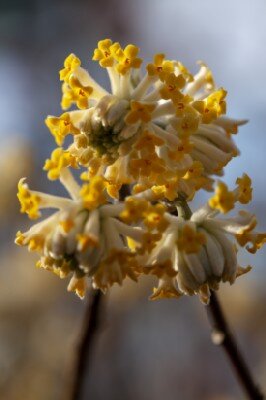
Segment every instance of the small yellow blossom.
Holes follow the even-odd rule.
[[[206,242],[206,237],[204,233],[195,231],[192,227],[187,224],[186,224],[180,233],[180,236],[177,241],[177,245],[179,250],[189,254],[192,253],[197,253]]]
[[[60,116],[61,117],[48,116],[45,121],[45,122],[50,131],[55,138],[56,143],[60,146],[63,144],[64,140],[67,135],[72,133],[74,135],[79,133],[78,129],[74,127],[71,121],[69,113],[65,113]]]
[[[255,254],[257,250],[259,250],[266,242],[266,233],[265,233],[264,233],[242,232],[244,233],[238,234],[237,233],[236,238],[239,245],[243,247],[246,245],[246,250],[252,254]]]
[[[192,165],[193,166],[190,166],[183,178],[187,180],[190,179],[197,178],[201,177],[204,171],[204,169],[202,163],[198,161],[194,161]]]
[[[166,77],[164,84],[165,83],[160,92],[162,99],[167,100],[172,100],[172,101],[175,105],[182,100],[184,96],[181,90],[185,85],[186,81],[182,74],[176,76],[173,72]]]
[[[105,39],[98,42],[98,48],[94,50],[94,54],[92,59],[95,61],[99,61],[100,66],[104,68],[111,67],[113,66],[117,59],[116,53],[120,50],[120,46],[118,42],[114,43],[109,39]]]
[[[154,76],[158,76],[161,81],[164,81],[169,74],[173,73],[174,69],[174,65],[172,61],[166,60],[165,59],[165,55],[161,53],[157,53],[154,57],[153,63],[149,63],[146,68],[149,76],[153,77]]]
[[[208,124],[219,117],[221,115],[226,113],[226,104],[225,99],[227,92],[223,89],[221,88],[208,96],[205,100],[201,100],[193,102],[193,106],[202,116],[202,123]]]
[[[144,149],[149,153],[155,152],[154,151],[156,146],[162,146],[165,142],[160,138],[147,131],[144,131],[142,136],[139,139],[134,146],[134,147],[136,150],[140,150]]]
[[[64,68],[59,71],[60,79],[62,81],[68,82],[70,76],[75,70],[75,69],[81,65],[81,62],[79,58],[75,56],[76,55],[72,53],[65,59],[64,64]]]
[[[84,207],[88,209],[88,210],[92,210],[107,202],[107,198],[106,189],[107,183],[105,179],[100,176],[96,176],[91,178],[90,182],[88,184],[84,184],[81,189],[80,194],[82,198],[84,203]]]
[[[144,217],[143,221],[145,225],[149,230],[153,230],[155,229],[159,232],[163,232],[169,224],[167,220],[165,218],[166,207],[162,204],[159,203],[154,205],[150,205],[146,211],[144,211],[143,216]]]
[[[146,158],[137,159],[133,159],[131,160],[129,165],[132,176],[136,178],[139,176],[144,176],[148,177],[153,175],[152,174],[158,175],[164,173],[165,169],[165,164],[164,160],[158,157],[156,153],[152,153],[152,157],[150,153]]]
[[[40,252],[43,250],[45,239],[43,235],[41,234],[35,234],[30,237],[30,239],[27,239],[24,234],[21,233],[21,231],[18,231],[16,235],[15,243],[20,246],[28,245],[28,250],[31,251],[36,251]]]
[[[186,138],[184,138],[181,142],[174,150],[168,149],[168,156],[171,160],[178,161],[182,160],[185,154],[189,154],[193,148],[193,144],[189,142],[190,141]]]
[[[187,95],[183,95],[183,96],[176,100],[174,104],[175,104],[176,110],[176,116],[179,117],[183,117],[186,113],[190,113],[194,111],[191,105],[189,104],[191,103],[193,99],[191,96]]]
[[[252,182],[250,178],[247,174],[243,174],[242,178],[237,178],[236,183],[238,185],[237,192],[237,198],[240,203],[245,204],[249,203],[252,199],[252,192],[253,190],[251,186],[252,184]]]
[[[177,131],[178,132],[181,139],[189,137],[192,134],[196,132],[199,126],[199,122],[200,122],[198,113],[190,110],[190,111],[184,113],[183,117],[177,119],[173,122],[173,126]]]
[[[173,201],[178,197],[178,193],[179,181],[177,177],[175,178],[170,180],[166,183],[164,185],[160,185],[154,186],[152,188],[153,193],[157,195],[158,196],[167,198],[169,201]]]
[[[211,199],[210,197],[209,202],[208,201],[210,207],[218,210],[223,213],[227,213],[229,211],[234,208],[235,202],[236,200],[234,192],[229,191],[227,186],[226,184],[222,182],[218,182],[218,184],[215,190],[215,194]]]
[[[23,213],[27,213],[30,219],[36,219],[40,217],[39,206],[40,202],[40,198],[38,195],[34,194],[29,190],[28,186],[25,182],[25,178],[21,178],[19,181],[18,186],[18,191],[17,196],[20,202],[21,206],[20,212],[21,211]]]
[[[146,123],[150,121],[151,119],[151,114],[154,110],[156,106],[153,104],[146,104],[136,101],[131,101],[131,110],[127,115],[124,121],[128,124],[134,124],[139,121]]]
[[[69,79],[69,84],[63,84],[62,89],[63,94],[62,98],[61,105],[63,109],[68,109],[71,105],[72,103],[76,104],[79,109],[84,109],[88,108],[88,101],[90,96],[93,92],[93,87],[89,86],[86,86],[82,85],[80,81],[75,77],[71,75]]]
[[[126,46],[124,50],[120,49],[116,52],[117,58],[118,63],[116,67],[117,72],[121,74],[121,75],[125,75],[131,68],[140,68],[142,61],[142,59],[137,57],[137,56],[139,52],[139,48],[134,45],[130,44]]]
[[[121,212],[119,216],[121,220],[127,223],[131,223],[139,221],[142,217],[144,212],[148,209],[149,204],[146,200],[142,199],[137,199],[130,197],[125,200],[125,207],[123,211]]]
[[[44,165],[43,169],[48,172],[48,178],[51,180],[55,180],[59,178],[62,169],[67,167],[70,166],[73,168],[77,168],[77,162],[75,157],[71,155],[68,151],[64,151],[63,148],[59,147],[53,151],[51,155],[51,159],[47,159]]]

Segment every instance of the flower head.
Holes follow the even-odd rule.
[[[230,121],[222,115],[226,113],[225,90],[216,88],[211,72],[205,64],[201,62],[199,71],[194,77],[181,62],[167,60],[163,53],[156,54],[152,62],[148,63],[146,67],[147,72],[142,78],[140,68],[142,63],[137,46],[130,44],[122,48],[120,44],[109,39],[100,40],[92,58],[106,69],[110,78],[111,88],[109,92],[96,83],[86,70],[82,68],[80,60],[72,54],[66,58],[60,77],[64,81],[62,105],[64,109],[76,104],[80,111],[70,111],[59,117],[48,117],[47,124],[55,138],[58,145],[63,145],[65,136],[69,134],[75,135],[73,142],[67,150],[76,157],[78,163],[91,171],[97,159],[98,168],[105,177],[115,185],[134,183],[150,188],[156,185],[161,186],[159,175],[163,173],[170,179],[175,179],[178,175],[180,182],[175,192],[176,198],[181,191],[192,197],[199,188],[210,188],[211,182],[208,175],[222,173],[222,169],[238,152],[235,145],[228,132],[235,132],[241,121]],[[200,162],[202,166],[200,179],[195,182],[194,178],[189,179],[186,173],[195,161]],[[152,149],[146,137],[152,136],[157,140]],[[151,167],[146,168],[151,160],[154,160]],[[182,173],[186,177],[183,183]]]
[[[126,278],[136,281],[143,275],[152,275],[157,278],[158,284],[150,299],[177,298],[183,295],[199,295],[204,304],[208,302],[211,290],[217,290],[222,282],[233,283],[237,277],[249,271],[250,267],[242,268],[237,265],[237,246],[243,247],[253,254],[266,243],[266,234],[255,231],[257,222],[255,216],[245,211],[240,211],[236,216],[220,218],[219,213],[225,214],[233,210],[236,202],[245,204],[251,201],[253,192],[251,180],[247,174],[236,180],[236,188],[232,191],[220,180],[206,205],[194,212],[190,211],[189,204],[199,189],[213,191],[214,176],[223,176],[223,168],[239,153],[232,136],[245,121],[226,117],[226,89],[216,87],[211,71],[203,62],[199,62],[199,71],[194,75],[179,61],[165,59],[165,54],[159,53],[141,71],[142,60],[139,56],[140,49],[132,43],[124,47],[109,39],[99,41],[92,59],[107,71],[110,81],[110,91],[99,85],[81,65],[81,61],[73,53],[67,57],[59,73],[62,84],[61,106],[65,110],[73,108],[58,117],[49,115],[45,121],[58,146],[44,164],[50,180],[60,180],[70,197],[60,197],[30,190],[23,177],[18,183],[18,196],[22,211],[34,220],[41,216],[40,210],[44,208],[56,209],[54,213],[35,224],[26,232],[18,231],[15,242],[41,255],[37,265],[63,278],[71,276],[67,289],[84,298],[88,284],[105,292],[115,284],[121,285]],[[72,168],[80,172],[81,183],[72,175]]]

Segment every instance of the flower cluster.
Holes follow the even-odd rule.
[[[138,47],[131,44],[124,48],[108,39],[99,42],[92,59],[106,69],[110,79],[110,92],[99,85],[81,65],[79,58],[72,54],[67,57],[60,72],[62,84],[62,107],[64,111],[60,116],[47,116],[46,123],[58,146],[43,166],[50,180],[59,179],[70,197],[64,198],[30,190],[22,178],[17,191],[22,210],[32,219],[40,217],[42,208],[54,208],[56,212],[33,226],[25,233],[17,232],[16,243],[41,254],[38,266],[53,272],[62,278],[71,275],[68,289],[84,297],[88,281],[94,287],[105,291],[115,283],[122,284],[126,277],[137,281],[142,275],[155,276],[158,282],[151,299],[197,294],[207,304],[211,290],[217,290],[221,281],[235,282],[236,277],[248,271],[251,267],[241,268],[237,262],[237,247],[242,246],[254,254],[266,240],[266,234],[255,232],[256,217],[245,211],[239,211],[238,216],[227,218],[217,217],[232,210],[237,202],[246,205],[252,198],[251,179],[245,174],[236,180],[236,188],[230,191],[224,182],[218,181],[214,191],[214,176],[223,176],[223,168],[239,153],[232,137],[246,121],[226,118],[226,91],[215,84],[211,71],[204,63],[199,62],[199,71],[194,75],[179,61],[167,60],[164,54],[157,54],[143,69]],[[192,213],[188,205],[200,188],[214,193],[206,205]],[[72,169],[80,170],[80,184],[74,177]],[[70,145],[65,146],[66,135],[71,135]]]

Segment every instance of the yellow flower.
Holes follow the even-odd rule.
[[[142,149],[148,152],[149,153],[153,153],[155,149],[155,146],[162,146],[165,142],[160,138],[145,130],[139,139],[134,146],[135,149],[138,150],[142,150]]]
[[[81,62],[79,58],[75,56],[76,55],[72,53],[65,59],[64,64],[64,68],[59,71],[60,79],[62,81],[68,82],[70,76],[75,70],[75,69],[81,65]]]
[[[94,54],[92,59],[95,61],[99,61],[100,66],[105,68],[113,66],[117,59],[116,53],[120,48],[120,47],[119,43],[113,43],[111,39],[106,39],[98,42],[98,46],[99,47],[94,50]]]
[[[198,232],[191,227],[187,223],[183,228],[180,233],[180,236],[177,241],[177,245],[179,250],[189,254],[192,253],[198,253],[203,245],[206,244],[206,237],[204,233]]]
[[[126,223],[133,223],[138,221],[142,218],[143,214],[148,208],[149,204],[146,200],[142,199],[138,199],[130,197],[125,200],[125,207],[123,211],[119,214],[120,219]]]
[[[145,176],[147,177],[164,173],[165,169],[165,164],[164,160],[158,157],[156,153],[151,153],[153,154],[149,154],[146,158],[137,159],[133,159],[131,160],[129,165],[130,169],[130,171],[133,177],[137,178],[140,176]]]
[[[186,81],[182,74],[181,74],[177,76],[173,73],[170,73],[165,79],[165,83],[160,92],[162,99],[167,100],[171,99],[173,103],[176,104],[182,100],[184,96],[182,92],[180,91],[185,85]]]
[[[151,119],[151,114],[154,110],[156,106],[153,104],[147,104],[136,101],[131,101],[131,110],[127,115],[124,121],[128,124],[134,124],[139,121],[146,123],[150,121]]]
[[[40,252],[42,251],[45,240],[45,237],[41,234],[34,234],[29,238],[31,239],[27,239],[24,234],[21,233],[21,231],[18,231],[16,235],[15,243],[20,246],[28,245],[28,250],[31,251],[35,251]]]
[[[204,169],[201,162],[197,161],[194,161],[192,165],[193,166],[190,166],[183,178],[187,180],[195,178],[197,178],[201,177],[204,171]]]
[[[155,205],[150,205],[146,211],[145,210],[143,214],[144,220],[143,218],[144,225],[149,229],[147,230],[152,230],[156,229],[158,232],[162,232],[165,230],[169,223],[168,222],[165,218],[166,207],[162,204],[159,203]]]
[[[121,74],[121,75],[125,75],[131,68],[140,68],[142,61],[142,59],[137,57],[137,56],[139,52],[139,48],[134,45],[130,44],[126,46],[124,50],[120,49],[116,52],[118,63],[116,67],[117,72]]]
[[[252,192],[253,190],[251,186],[252,184],[252,182],[250,178],[247,174],[243,174],[242,178],[237,178],[236,183],[238,185],[237,192],[237,198],[240,203],[245,204],[249,203],[252,199]]]
[[[88,100],[90,96],[93,92],[93,87],[89,86],[85,86],[81,84],[81,83],[76,77],[72,76],[70,76],[69,80],[69,84],[63,84],[62,89],[63,94],[62,98],[61,105],[63,109],[68,109],[72,104],[72,103],[76,104],[79,109],[84,109],[88,108]]]
[[[176,100],[174,104],[175,104],[176,108],[176,116],[179,117],[183,117],[185,113],[190,113],[194,111],[190,104],[192,102],[193,98],[187,95],[183,95],[183,97],[179,99]]]
[[[257,250],[259,250],[266,242],[266,233],[255,233],[251,232],[247,231],[249,232],[244,232],[240,234],[237,234],[236,237],[238,244],[243,247],[243,246],[247,245],[247,246],[245,247],[247,251],[253,254],[255,254]],[[248,245],[249,244],[250,242],[251,246]]]
[[[184,138],[177,147],[173,150],[168,149],[168,156],[171,160],[178,161],[182,160],[185,154],[189,154],[193,148],[193,144],[189,142],[189,140],[185,138]]]
[[[153,64],[149,63],[146,68],[149,76],[153,77],[154,76],[158,76],[161,81],[164,81],[167,76],[174,71],[174,65],[172,61],[166,60],[165,59],[165,55],[161,53],[159,53],[154,56]]]
[[[218,184],[215,190],[215,195],[211,198],[210,198],[208,203],[210,207],[218,210],[223,213],[227,213],[229,211],[234,208],[235,202],[236,200],[234,192],[229,191],[227,186],[226,184],[222,182],[218,182]]]
[[[227,92],[223,89],[221,88],[208,96],[205,100],[202,100],[193,102],[193,106],[202,116],[202,123],[208,124],[210,123],[221,115],[226,113],[226,104],[225,99]]]
[[[172,122],[173,126],[177,131],[181,139],[189,137],[189,136],[197,131],[199,126],[199,122],[200,122],[198,113],[195,111],[188,110],[190,111],[185,112],[183,116],[183,117],[177,119]]]
[[[57,144],[60,146],[63,144],[65,137],[69,134],[76,134],[80,133],[78,129],[74,127],[72,123],[70,118],[69,113],[65,113],[60,116],[61,117],[48,116],[45,121],[46,124],[50,131],[54,137]]]
[[[48,171],[48,178],[51,180],[55,180],[59,178],[62,169],[67,167],[70,166],[74,168],[77,168],[77,162],[75,157],[71,155],[68,151],[64,151],[63,149],[59,147],[53,151],[51,155],[51,159],[47,159],[43,168],[46,171]]]
[[[17,196],[20,202],[21,206],[21,207],[20,211],[23,213],[27,213],[30,219],[36,219],[40,217],[39,207],[40,201],[40,200],[39,196],[33,193],[29,190],[28,186],[25,182],[24,184],[26,178],[22,178],[19,180],[18,187],[18,191]]]
[[[157,196],[160,197],[164,197],[168,199],[170,201],[174,201],[178,196],[179,181],[177,177],[175,178],[170,180],[166,183],[164,185],[160,185],[154,186],[152,188],[153,193]]]
[[[96,177],[92,177],[89,183],[83,185],[80,191],[80,194],[82,198],[84,203],[84,207],[88,209],[88,210],[92,210],[107,202],[107,198],[106,189],[107,183],[105,179],[103,177],[99,176],[94,176]]]

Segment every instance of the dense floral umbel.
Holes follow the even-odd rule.
[[[79,110],[64,112],[60,117],[48,116],[46,123],[59,146],[63,145],[66,135],[73,134],[73,142],[67,149],[79,164],[88,168],[89,177],[99,174],[104,175],[109,181],[118,186],[129,183],[137,184],[137,191],[159,186],[170,201],[180,193],[186,193],[191,198],[200,187],[211,191],[212,181],[210,174],[222,175],[224,166],[239,153],[230,135],[237,132],[237,127],[245,122],[235,120],[225,117],[226,109],[226,90],[216,87],[210,70],[203,62],[199,63],[200,68],[198,73],[193,75],[178,61],[166,59],[164,54],[156,54],[152,62],[146,64],[143,76],[140,69],[142,62],[138,55],[139,48],[130,44],[123,49],[119,44],[107,39],[99,42],[92,59],[99,62],[100,66],[107,70],[112,90],[108,91],[95,82],[88,72],[81,67],[81,61],[72,53],[65,60],[64,67],[60,72],[60,78],[63,82],[63,91],[62,106],[64,111],[74,104]],[[170,192],[165,185],[166,179],[171,188]]]
[[[208,302],[211,290],[217,290],[221,282],[233,283],[237,277],[251,269],[238,266],[237,247],[244,247],[251,253],[255,253],[266,242],[266,234],[255,232],[256,217],[246,211],[239,211],[236,216],[221,219],[219,214],[225,214],[234,209],[236,203],[246,204],[251,201],[253,192],[251,180],[247,174],[237,179],[235,189],[230,191],[224,182],[218,181],[214,191],[206,205],[192,214],[189,205],[196,191],[202,188],[213,192],[214,176],[222,176],[224,166],[239,153],[232,137],[244,120],[239,121],[226,117],[226,90],[216,87],[210,69],[201,61],[198,73],[192,75],[180,61],[167,60],[164,54],[156,54],[152,62],[148,63],[141,74],[142,61],[137,47],[131,44],[123,48],[119,44],[107,39],[99,42],[92,58],[109,72],[111,91],[104,90],[81,66],[81,62],[73,53],[67,57],[59,75],[63,85],[62,109],[66,110],[74,104],[78,110],[66,111],[59,117],[50,116],[45,120],[58,146],[44,164],[49,180],[60,180],[70,197],[60,197],[30,190],[23,177],[18,183],[18,195],[22,211],[32,219],[40,218],[42,208],[51,208],[56,210],[52,215],[35,224],[25,233],[17,232],[16,243],[40,254],[38,266],[53,272],[62,278],[71,275],[68,289],[83,298],[88,284],[105,292],[115,283],[122,284],[126,277],[136,281],[142,275],[157,277],[158,285],[150,298],[154,299],[198,294],[204,303]],[[73,177],[72,168],[81,173],[81,184]],[[72,135],[73,139],[67,149],[63,147],[67,135]]]
[[[18,197],[21,203],[21,210],[33,218],[39,217],[41,208],[54,208],[59,210],[42,221],[34,225],[25,233],[17,232],[16,244],[27,245],[29,250],[39,252],[41,257],[37,265],[53,272],[63,278],[72,274],[68,289],[76,292],[80,297],[84,297],[89,277],[93,286],[104,291],[115,283],[121,284],[127,276],[136,281],[141,274],[155,275],[160,281],[151,298],[178,297],[182,294],[199,294],[203,302],[208,302],[210,289],[218,289],[219,283],[227,281],[232,284],[237,276],[249,270],[241,268],[237,265],[236,243],[253,253],[262,246],[266,239],[266,235],[253,232],[256,225],[256,218],[247,212],[241,210],[237,217],[226,219],[217,218],[218,212],[225,212],[234,207],[235,201],[247,202],[247,198],[242,199],[245,192],[250,200],[251,187],[249,178],[245,175],[237,180],[238,186],[231,193],[224,184],[219,182],[215,196],[205,205],[186,219],[186,215],[179,211],[179,216],[172,215],[162,203],[158,202],[152,190],[148,190],[139,194],[127,197],[124,202],[111,203],[107,193],[108,182],[102,177],[96,176],[88,183],[78,186],[67,166],[59,173],[66,178],[64,183],[61,179],[72,198],[64,198],[31,191],[23,179],[19,183]],[[234,236],[234,242],[228,239],[228,234]]]
[[[25,233],[18,232],[16,239],[17,245],[26,245],[30,251],[36,251],[40,253],[40,258],[37,265],[55,273],[62,278],[72,274],[72,278],[67,288],[76,292],[80,297],[84,297],[86,286],[86,277],[92,277],[93,286],[105,290],[115,282],[121,284],[126,276],[136,280],[139,273],[139,268],[136,258],[136,254],[131,252],[125,244],[127,238],[131,238],[139,244],[142,240],[144,233],[143,229],[129,226],[117,218],[123,208],[123,204],[108,204],[108,197],[106,191],[106,183],[104,178],[96,177],[87,184],[82,186],[78,192],[71,192],[70,186],[74,181],[68,170],[69,175],[67,188],[73,198],[66,198],[48,195],[40,192],[31,191],[23,179],[19,183],[19,190],[18,195],[23,211],[28,213],[32,218],[40,217],[40,209],[46,208],[58,209],[54,214],[33,226]],[[152,212],[147,209],[147,216]]]

